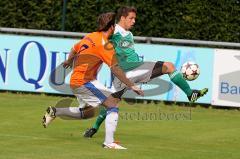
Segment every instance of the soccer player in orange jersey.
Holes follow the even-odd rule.
[[[82,40],[73,46],[70,53],[68,58],[63,64],[64,67],[67,68],[73,64],[73,70],[70,81],[70,85],[74,94],[80,102],[82,100],[93,107],[96,107],[102,104],[107,108],[107,115],[105,123],[106,132],[105,140],[103,144],[105,148],[121,149],[125,149],[125,148],[114,142],[114,133],[116,129],[118,120],[118,105],[119,99],[115,98],[111,95],[113,92],[105,87],[103,84],[96,80],[97,73],[103,62],[107,64],[110,68],[113,73],[129,88],[138,94],[143,96],[143,91],[128,79],[118,65],[113,46],[108,40],[109,36],[113,34],[114,29],[115,25],[115,13],[106,13],[100,15],[98,19],[98,30],[85,36]],[[84,108],[81,109],[72,107],[68,108],[62,108],[48,107],[47,111],[43,118],[43,126],[46,127],[48,126],[50,122],[58,116],[70,114],[71,117],[74,113],[78,114],[82,114],[77,118],[87,118],[83,116],[88,115]]]

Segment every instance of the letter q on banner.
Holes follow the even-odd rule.
[[[35,89],[38,89],[42,87],[39,83],[43,77],[44,74],[46,69],[47,62],[47,58],[46,53],[43,47],[39,42],[35,41],[28,41],[22,46],[19,52],[18,61],[18,70],[21,77],[24,81],[35,86]],[[31,76],[33,77],[27,77],[27,67],[38,67],[36,66],[30,66],[25,63],[27,63],[26,54],[28,53],[28,49],[35,45],[36,45],[38,49],[39,50],[34,53],[41,55],[39,57],[39,59],[34,59],[37,60],[35,61],[40,60],[40,67],[38,71],[36,68],[37,73],[38,73],[37,77]]]

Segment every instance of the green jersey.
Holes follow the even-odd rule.
[[[120,26],[118,25],[116,25],[114,33],[111,38],[112,43],[113,42],[117,57],[118,62],[120,66],[125,72],[133,69],[143,64],[143,62],[135,51],[134,46],[134,42],[132,33],[129,31],[127,31]]]

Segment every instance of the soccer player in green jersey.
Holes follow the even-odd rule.
[[[118,9],[117,14],[117,19],[118,23],[116,24],[114,33],[111,39],[114,45],[119,65],[125,71],[126,75],[132,82],[137,83],[144,83],[156,77],[160,76],[164,74],[168,74],[171,81],[181,89],[187,96],[190,102],[195,102],[199,98],[207,93],[208,89],[206,88],[199,90],[195,90],[191,89],[189,85],[183,77],[181,73],[176,70],[174,64],[170,62],[159,61],[155,62],[143,62],[135,51],[134,46],[133,34],[129,30],[134,26],[136,17],[136,8],[132,7],[125,6]],[[86,130],[83,137],[92,137],[98,130],[101,124],[105,119],[107,114],[105,108],[101,109],[98,117],[97,118],[95,123],[92,128]],[[117,78],[115,77],[113,81],[113,86],[116,92],[113,96],[120,99],[124,92],[127,90],[125,85]]]

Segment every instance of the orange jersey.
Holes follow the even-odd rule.
[[[74,45],[72,49],[75,51],[76,55],[74,59],[74,63],[73,70],[70,81],[70,84],[71,88],[76,88],[86,83],[95,79],[96,79],[97,74],[103,62],[107,64],[110,67],[116,64],[117,64],[117,60],[115,56],[115,52],[113,46],[103,34],[102,32],[94,32],[87,35],[79,42]]]

